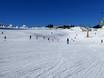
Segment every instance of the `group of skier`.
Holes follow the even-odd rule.
[[[34,34],[34,35],[29,35],[29,39],[31,40],[32,39],[32,37],[35,37],[37,41],[39,38],[43,38],[44,41],[45,39],[48,40],[50,42],[51,41],[51,42],[54,42],[56,40],[56,41],[59,41],[59,39],[58,38],[56,38],[56,36],[53,36],[53,32],[50,33],[50,35],[47,35],[46,36],[41,34]],[[51,35],[51,36],[50,36]]]
[[[69,38],[66,39],[67,43],[68,45],[69,43]],[[75,42],[75,40],[74,39],[70,39],[70,41]]]
[[[76,34],[74,38],[70,38],[70,41],[75,42],[75,41],[77,38],[78,34]],[[67,43],[68,45],[69,43],[69,38],[66,39]],[[70,37],[70,36],[69,35],[69,37]]]
[[[55,37],[51,39],[50,37],[47,37],[47,40],[50,41],[50,40],[54,41]],[[77,36],[77,33],[75,37],[73,38],[75,39],[70,39],[71,40],[74,42]],[[66,39],[67,44],[69,44],[69,43],[69,38]],[[7,36],[4,36],[4,40],[8,39],[7,38]],[[37,40],[39,36],[37,34],[36,36],[36,40]],[[31,36],[30,34],[29,39],[32,39],[32,35]],[[101,39],[101,43],[103,43],[104,41],[103,39]],[[42,36],[44,40],[46,37],[46,36]],[[4,33],[5,32],[1,32],[2,36]]]
[[[7,36],[2,37],[4,38],[5,41],[7,38]],[[4,32],[1,32],[2,35],[4,35]]]
[[[53,37],[49,37],[40,35],[42,36],[39,37],[43,37],[43,39],[47,39],[48,41],[52,41],[52,42],[57,38]],[[66,40],[67,44],[71,43],[69,42],[71,41],[75,42],[75,40],[78,35],[76,33],[76,37],[75,35],[74,39],[70,39],[70,41],[68,37]],[[36,35],[35,33],[36,40],[38,40],[39,36],[39,35]],[[32,39],[32,35],[30,35],[29,37],[30,41]],[[51,34],[53,34],[52,31]],[[57,41],[59,40],[58,38]]]

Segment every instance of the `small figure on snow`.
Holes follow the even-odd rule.
[[[4,40],[8,39],[6,38],[8,37],[4,36]]]
[[[36,35],[36,39],[38,40],[38,35]]]
[[[96,36],[96,31],[95,34]]]
[[[43,39],[45,39],[45,36],[43,36]]]
[[[51,32],[51,36],[53,33],[54,32]]]
[[[48,40],[50,40],[49,37]]]
[[[76,36],[73,38],[76,39]]]
[[[52,42],[54,42],[54,39],[52,37]]]
[[[3,35],[3,32],[2,33]]]
[[[30,34],[30,40],[32,36]]]
[[[103,43],[103,40],[101,40],[101,43]]]
[[[69,38],[67,38],[67,44],[69,44]]]
[[[75,42],[74,38],[73,41],[74,42]]]

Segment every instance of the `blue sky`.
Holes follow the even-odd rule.
[[[96,25],[99,20],[100,17],[103,17],[103,13],[101,16],[101,12],[103,12],[104,10],[104,0],[0,0],[0,23],[2,23],[18,25],[24,24],[33,26],[38,26],[50,24],[58,25],[69,24],[82,25],[84,24],[88,26]]]

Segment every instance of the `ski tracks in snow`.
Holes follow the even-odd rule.
[[[68,65],[69,64],[65,62],[68,62],[64,59],[66,58],[60,57],[59,56],[58,60],[54,61],[54,63],[48,64],[49,63],[41,64],[36,66],[28,67],[28,66],[23,69],[19,69],[18,71],[18,69],[7,73],[4,75],[0,75],[1,76],[0,78],[102,78],[104,77],[103,72],[104,74],[104,62],[100,61],[95,59],[96,60],[92,59],[87,60],[85,59],[81,59],[77,61],[71,65],[70,64]]]

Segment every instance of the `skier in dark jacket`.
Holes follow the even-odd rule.
[[[69,38],[67,38],[67,44],[69,44]]]
[[[5,35],[4,37],[5,41],[7,38]]]
[[[103,43],[103,40],[101,40],[101,43]]]
[[[3,32],[2,33],[3,35]]]
[[[47,39],[50,40],[50,38]]]
[[[32,36],[30,34],[30,40]]]

